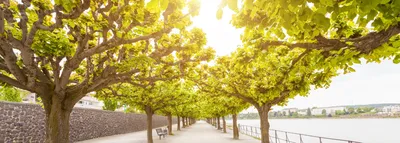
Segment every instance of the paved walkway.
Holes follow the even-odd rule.
[[[251,137],[241,134],[240,135],[240,139],[236,140],[232,139],[232,131],[228,129],[228,133],[222,133],[221,131],[217,130],[212,126],[203,121],[198,121],[197,123],[191,126],[186,128],[182,128],[181,131],[176,131],[176,125],[173,126],[173,131],[174,135],[169,135],[165,138],[159,139],[155,131],[153,129],[153,137],[154,143],[232,143],[230,142],[239,143],[260,143],[260,141]],[[79,143],[147,143],[146,138],[146,131],[142,131],[138,132],[130,133],[127,134],[117,135],[99,138],[78,142]]]

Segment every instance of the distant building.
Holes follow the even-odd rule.
[[[104,105],[104,103],[96,98],[92,96],[88,95],[87,95],[81,99],[74,107],[89,108],[94,109],[98,109],[102,110],[102,108]],[[22,100],[23,103],[29,103],[36,104],[36,99],[37,97],[35,93],[29,93],[29,94],[25,96]],[[122,107],[118,110],[124,111],[126,109]]]
[[[400,112],[400,105],[393,105],[389,106],[385,106],[382,108],[382,112],[385,113],[393,113]]]
[[[74,107],[89,108],[94,109],[98,109],[102,110],[102,108],[104,105],[104,103],[103,102],[96,99],[96,98],[89,95],[88,95],[84,97],[79,101],[78,102]]]
[[[307,114],[307,109],[302,109],[297,111],[299,115],[306,116]]]
[[[311,110],[311,114],[314,115],[322,115],[323,110],[327,111],[326,112],[326,115],[330,115],[328,114],[335,115],[336,113],[336,111],[341,111],[346,110],[346,107],[339,106],[337,107],[327,107],[315,108]]]
[[[29,93],[29,94],[25,96],[22,100],[23,103],[31,103],[35,104],[36,102],[36,94],[34,93]]]
[[[299,110],[296,108],[286,108],[282,110],[282,114],[284,111],[286,116],[287,114],[287,116],[291,113],[297,112]]]

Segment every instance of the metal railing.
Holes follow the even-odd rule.
[[[299,133],[284,131],[272,129],[270,129],[269,132],[269,139],[271,143],[360,143],[362,142],[349,140],[332,138],[328,137],[324,137],[318,136]],[[258,127],[243,125],[238,124],[239,132],[256,138],[261,138],[261,129]]]

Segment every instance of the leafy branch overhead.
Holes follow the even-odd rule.
[[[146,4],[144,1],[132,3],[128,1],[74,1],[70,3],[66,1],[55,1],[55,6],[51,2],[41,1],[24,1],[20,4],[16,1],[6,1],[2,2],[0,11],[2,16],[0,24],[2,36],[1,41],[1,70],[5,72],[0,75],[0,77],[5,83],[37,93],[41,96],[45,96],[44,89],[34,87],[46,87],[51,86],[55,87],[54,91],[62,97],[77,93],[94,91],[115,83],[130,80],[132,74],[142,72],[145,67],[154,62],[161,62],[162,58],[169,55],[173,52],[189,47],[196,51],[196,46],[190,45],[183,46],[176,42],[166,44],[167,41],[180,38],[176,36],[170,39],[166,38],[168,33],[177,28],[181,30],[190,24],[190,18],[193,13],[197,13],[198,9],[192,9],[190,14],[181,12],[185,8],[184,1],[171,1],[163,4],[168,6],[162,9],[152,7],[150,3]],[[203,42],[192,38],[190,42]],[[138,61],[146,61],[140,64],[133,65]],[[72,99],[79,100],[80,95]],[[128,70],[127,65],[134,68]],[[162,16],[158,14],[162,12]]]
[[[35,93],[42,98],[48,119],[47,141],[68,142],[68,128],[65,126],[70,119],[60,117],[68,117],[74,105],[87,94],[94,91],[98,91],[119,83],[148,83],[182,77],[190,70],[190,66],[202,61],[206,61],[212,58],[214,51],[210,48],[203,48],[206,42],[204,33],[200,29],[194,28],[188,28],[191,24],[191,18],[199,13],[198,0],[152,0],[147,2],[143,0],[122,0],[118,1],[112,0],[31,0],[8,0],[0,2],[0,82],[9,85]],[[157,72],[157,76],[146,76]]]
[[[296,1],[280,0],[276,1],[266,0],[242,0],[238,2],[237,0],[223,0],[221,4],[222,7],[226,5],[236,13],[233,17],[232,24],[239,28],[245,28],[245,32],[242,36],[242,40],[247,44],[260,48],[270,48],[278,46],[285,46],[291,48],[302,48],[312,50],[321,50],[323,55],[328,56],[335,56],[329,51],[339,51],[343,49],[347,49],[359,53],[358,58],[364,58],[370,61],[380,61],[380,57],[387,58],[393,56],[396,63],[400,62],[399,50],[400,44],[399,40],[400,26],[399,20],[400,14],[400,1],[378,0],[371,0],[365,1],[349,0],[345,1],[327,0],[320,1],[310,0],[300,0]],[[239,9],[230,5],[236,5],[242,3]],[[381,52],[384,50],[389,52]]]

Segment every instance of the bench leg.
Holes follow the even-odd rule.
[[[160,141],[161,139],[161,134],[159,137]]]

